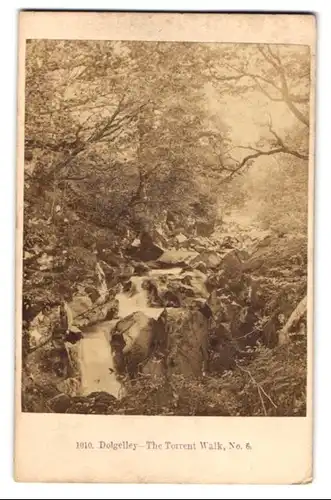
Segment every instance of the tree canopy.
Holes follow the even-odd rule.
[[[82,244],[89,249],[93,248],[93,234],[101,228],[117,229],[131,227],[139,230],[156,222],[163,212],[169,210],[185,221],[199,213],[212,220],[229,207],[242,206],[249,200],[271,219],[285,220],[275,209],[277,199],[287,204],[289,212],[299,209],[304,224],[306,214],[305,201],[308,170],[309,85],[310,79],[309,53],[306,47],[157,42],[40,40],[28,40],[26,50],[25,167],[26,185],[24,214],[25,220],[25,249],[33,254],[33,248],[61,248],[65,253],[70,248]],[[256,141],[246,144],[247,131],[241,123],[241,112],[251,102],[251,128],[257,131]],[[230,120],[228,110],[238,109],[238,118]],[[67,265],[61,259],[60,268]]]

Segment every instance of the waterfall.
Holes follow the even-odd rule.
[[[138,311],[143,312],[147,316],[156,319],[162,314],[163,308],[150,307],[149,305],[147,289],[146,291],[143,287],[143,283],[149,277],[132,276],[130,282],[131,280],[131,289],[127,292],[121,292],[116,295],[119,305],[119,317],[123,318],[133,313]]]
[[[125,392],[122,384],[118,379],[115,370],[113,355],[110,345],[110,340],[111,332],[118,320],[105,321],[87,328],[84,332],[84,337],[80,342],[79,351],[79,355],[81,367],[81,394],[87,395],[93,392],[104,391],[109,393],[119,399],[124,396]],[[181,273],[181,268],[173,268],[165,270],[152,270],[144,276],[132,276],[130,280],[131,286],[130,290],[125,292],[121,291],[116,295],[119,305],[119,319],[125,318],[135,312],[143,312],[147,317],[157,319],[162,313],[164,309],[159,307],[150,307],[149,303],[147,290],[144,287],[144,282],[152,276],[163,275],[175,275]],[[99,290],[100,296],[100,300],[107,301],[108,291],[104,272],[99,262],[96,267],[100,285]]]
[[[98,291],[100,295],[99,299],[100,303],[104,303],[106,300],[108,296],[108,289],[105,274],[101,265],[98,261],[96,265],[96,270],[99,283]]]
[[[119,399],[124,394],[122,385],[116,378],[114,363],[109,341],[109,336],[111,329],[116,325],[116,321],[103,322],[90,327],[84,332],[85,334],[79,345],[79,355],[81,367],[81,391],[82,395],[87,395],[93,392],[98,392],[105,391]]]

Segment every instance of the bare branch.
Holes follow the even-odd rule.
[[[264,49],[264,45],[263,47],[259,46],[257,47],[259,51],[266,61],[270,63],[276,70],[277,71],[279,70],[279,66],[276,61],[275,63],[273,52],[272,54],[271,49],[269,45],[267,45],[267,48],[268,54],[262,49]]]
[[[230,159],[234,160],[237,164],[235,168],[231,170],[230,175],[224,178],[222,182],[226,182],[230,180],[241,170],[247,165],[247,163],[258,158],[262,156],[270,156],[281,153],[291,155],[303,160],[308,160],[308,155],[300,153],[287,147],[281,140],[277,134],[276,136],[281,142],[278,147],[273,149],[267,150],[261,150],[256,148],[244,147],[239,147],[242,149],[250,149],[255,152],[246,156],[241,161],[237,161],[230,157]],[[229,169],[222,166],[223,171]]]
[[[68,170],[73,160],[80,154],[88,149],[91,144],[94,144],[108,138],[108,139],[123,126],[126,120],[131,121],[141,110],[148,103],[146,102],[135,109],[132,113],[128,114],[121,118],[116,119],[125,107],[123,104],[125,98],[125,94],[123,94],[112,115],[93,131],[86,141],[80,143],[76,148],[71,151],[65,160],[56,164],[48,174],[49,180],[54,176],[56,172],[60,172],[66,169],[65,175],[68,175]]]
[[[247,76],[251,77],[252,79],[256,79],[260,80],[265,83],[266,83],[271,86],[277,91],[280,92],[281,89],[278,86],[275,82],[261,75],[251,73],[247,73]]]
[[[258,87],[259,89],[269,100],[277,102],[284,102],[293,115],[301,122],[305,125],[309,127],[309,120],[296,105],[309,102],[309,98],[305,96],[297,96],[290,93],[285,69],[282,63],[280,56],[274,53],[268,44],[265,48],[260,46],[256,47],[266,62],[271,65],[276,72],[279,80],[279,83],[262,75],[249,72],[244,69],[240,69],[227,63],[224,64],[224,66],[235,72],[235,75],[227,76],[220,76],[212,75],[216,80],[226,82],[239,81],[243,78],[251,78]],[[261,83],[263,83],[273,88],[279,95],[272,95],[267,87]]]
[[[259,81],[259,79],[263,79],[257,75],[256,76],[252,75],[250,75],[255,82],[258,86],[260,90],[266,97],[272,101],[277,102],[281,102],[284,100],[280,97],[276,98],[276,97],[271,96],[271,94],[263,87]],[[279,89],[273,85],[278,90],[279,92]]]
[[[259,49],[262,54],[266,59],[276,70],[280,78],[282,87],[282,94],[283,100],[287,105],[290,110],[294,115],[300,121],[307,126],[309,126],[309,121],[299,109],[295,105],[290,95],[286,76],[284,67],[283,66],[280,57],[275,55],[271,50],[270,46],[267,46],[268,54],[269,52],[270,57],[267,56],[262,49]]]
[[[122,106],[125,96],[124,94],[123,94],[116,107],[112,115],[110,116],[99,130],[95,130],[87,140],[87,143],[95,142],[96,141],[102,137],[104,133],[111,125],[122,110]]]

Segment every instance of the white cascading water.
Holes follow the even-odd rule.
[[[99,302],[102,303],[106,300],[109,294],[108,288],[107,286],[106,277],[103,269],[100,263],[98,262],[97,261],[96,270],[99,283],[98,291],[100,295]]]
[[[137,311],[143,312],[147,316],[151,318],[157,319],[163,311],[163,308],[151,307],[149,305],[147,289],[146,291],[143,287],[144,281],[149,277],[164,275],[177,275],[181,273],[182,269],[179,267],[174,267],[176,268],[150,270],[146,276],[131,276],[132,289],[128,292],[121,292],[117,294],[116,298],[119,304],[119,317],[123,318]]]
[[[109,335],[118,320],[113,320],[100,323],[90,327],[84,331],[84,337],[80,342],[78,347],[81,370],[81,395],[87,395],[96,392],[106,392],[112,395],[118,399],[124,395],[122,385],[117,379],[115,369],[114,362],[109,341]]]
[[[79,344],[79,356],[81,368],[81,395],[87,395],[93,392],[99,392],[104,391],[119,399],[125,395],[123,386],[117,378],[109,340],[112,330],[119,319],[114,320],[102,322],[90,327],[84,331],[84,337]],[[149,277],[160,275],[175,275],[181,273],[181,268],[175,268],[164,270],[152,270],[145,276],[135,276],[131,277],[132,288],[127,292],[120,291],[116,296],[119,304],[119,318],[123,318],[135,312],[139,311],[143,313],[148,317],[156,319],[161,315],[164,308],[150,307],[148,301],[148,296],[147,291],[142,287],[145,280]],[[107,298],[108,292],[104,273],[100,264],[97,269],[100,284],[99,291],[101,298],[100,303]]]
[[[143,287],[143,283],[146,277],[134,276],[130,280],[132,284],[132,289],[128,292],[121,292],[117,294],[116,299],[118,300],[119,308],[119,318],[123,318],[133,313],[138,311],[143,312],[147,316],[156,319],[159,317],[163,310],[162,308],[153,308],[149,306],[148,301],[148,296],[147,292]]]
[[[84,330],[84,336],[78,347],[78,356],[80,361],[81,381],[81,395],[87,395],[96,392],[107,392],[117,398],[121,397],[123,390],[121,385],[116,376],[114,362],[109,341],[110,333],[117,322],[116,320],[101,322]],[[96,266],[96,271],[99,283],[98,290],[100,296],[97,301],[100,305],[105,304],[109,294],[105,274],[99,261]]]

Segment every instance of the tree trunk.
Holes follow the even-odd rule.
[[[307,296],[305,296],[300,302],[294,310],[290,316],[288,320],[282,329],[279,333],[278,342],[279,345],[283,345],[288,343],[290,339],[289,338],[289,334],[291,330],[301,319],[307,310]]]

